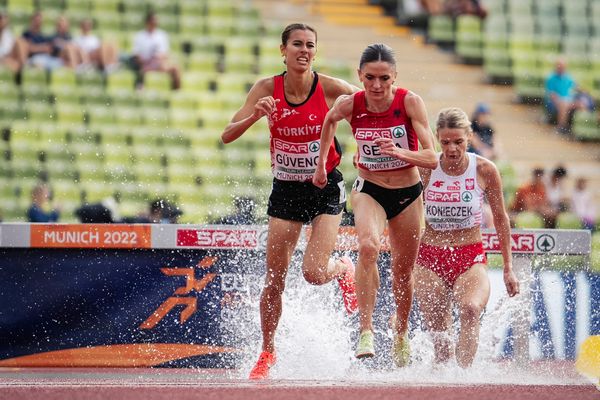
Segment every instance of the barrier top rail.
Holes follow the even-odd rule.
[[[1,223],[0,228],[0,248],[41,248],[150,249],[233,249],[264,250],[266,245],[267,225],[189,225],[167,224],[48,224],[26,223]],[[513,254],[532,255],[537,254],[582,255],[591,254],[591,232],[586,230],[532,229],[513,229],[510,234]],[[353,227],[341,227],[336,249],[343,251],[357,249],[356,237]],[[499,239],[494,230],[484,230],[482,237],[484,248],[487,253],[500,253]],[[303,233],[304,238],[311,234],[308,226]],[[387,249],[387,241],[384,237],[384,249]]]

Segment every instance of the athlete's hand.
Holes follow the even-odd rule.
[[[276,104],[280,101],[275,99],[271,96],[267,96],[259,99],[254,107],[254,114],[257,118],[261,118],[262,116],[269,115],[276,110]]]
[[[511,268],[510,270],[504,272],[503,276],[506,289],[509,296],[512,297],[520,293],[520,284]]]
[[[395,145],[392,139],[388,138],[378,138],[374,140],[374,143],[380,148],[380,152],[385,155],[396,158],[398,158],[399,149]]]
[[[312,180],[312,183],[316,186],[322,189],[327,185],[327,176],[326,171],[324,166],[317,166],[315,173]]]

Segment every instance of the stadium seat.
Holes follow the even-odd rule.
[[[544,222],[542,218],[538,213],[525,211],[517,214],[515,218],[515,227],[521,229],[538,229],[544,227]]]
[[[150,71],[144,74],[144,89],[167,93],[171,91],[171,77],[167,73],[155,71]]]
[[[27,86],[31,85],[35,85],[46,86],[48,83],[48,74],[46,70],[40,68],[30,67],[26,67],[21,71],[22,79],[22,85]]]
[[[117,92],[125,90],[130,90],[134,89],[135,85],[136,77],[134,72],[127,70],[119,70],[107,75],[107,79],[106,83],[108,92]]]
[[[115,125],[115,111],[121,109],[120,107],[104,106],[94,106],[87,109],[87,116],[89,124],[100,125],[104,124],[107,125]],[[135,118],[135,116],[132,117]]]
[[[573,134],[577,139],[582,140],[589,140],[600,141],[600,125],[598,120],[598,116],[592,112],[581,111],[577,111],[574,116],[572,130]]]
[[[562,212],[557,215],[556,222],[556,229],[582,229],[583,225],[581,220],[575,213],[571,212]]]
[[[429,17],[428,28],[428,39],[435,43],[442,44],[454,43],[455,38],[454,35],[454,23],[451,17],[446,15],[433,15]]]
[[[5,85],[7,87],[14,87],[15,80],[15,76],[14,72],[7,68],[2,65],[0,65],[0,84],[4,89]]]
[[[457,54],[465,60],[476,62],[481,62],[483,55],[481,18],[470,15],[460,15],[456,21],[456,34],[455,32],[456,45],[455,49]]]

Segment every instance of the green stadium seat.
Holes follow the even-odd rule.
[[[263,27],[259,18],[255,18],[251,16],[245,16],[243,17],[237,17],[236,21],[235,30],[235,34],[239,36],[245,37],[249,37],[258,38],[262,35],[263,31]]]
[[[84,105],[88,108],[99,106],[109,106],[113,104],[113,99],[111,95],[106,92],[104,88],[92,86],[86,87],[84,88],[80,86],[80,90],[84,90],[82,91],[80,99],[83,105]]]
[[[30,15],[36,8],[36,4],[34,0],[7,0],[7,8],[10,13],[17,12],[29,13]]]
[[[149,184],[158,184],[163,183],[167,181],[166,168],[165,166],[160,165],[160,163],[142,163],[136,162],[133,167],[133,172],[135,175],[137,180],[141,185],[142,187]]]
[[[42,169],[47,172],[49,178],[52,183],[57,179],[68,179],[74,181],[78,175],[77,171],[73,163],[69,160],[64,160],[57,159],[47,162],[42,165]]]
[[[190,111],[191,110],[195,111],[198,110],[198,95],[193,93],[179,90],[175,92],[170,98],[169,106],[171,109],[186,110]]]
[[[269,55],[260,55],[258,62],[258,73],[264,76],[268,76],[281,74],[285,68],[283,61],[283,57],[280,55],[273,56]]]
[[[244,74],[236,73],[228,74],[222,73],[217,84],[217,91],[224,93],[226,92],[233,93],[237,93],[241,95],[245,95],[253,85],[256,78],[254,74]]]
[[[557,215],[556,222],[556,229],[582,229],[583,227],[582,221],[580,219],[575,213],[571,212],[562,212]]]
[[[130,107],[118,107],[110,108],[110,112],[114,115],[114,123],[118,126],[125,128],[142,125],[143,121],[143,116],[139,107]]]
[[[89,151],[93,152],[93,146],[99,142],[98,138],[98,134],[93,127],[93,124],[89,126],[84,125],[80,123],[81,124],[74,124],[68,125],[68,132],[70,145],[73,147],[74,152],[87,152],[89,147]],[[82,148],[78,148],[79,145]]]
[[[85,13],[89,16],[92,10],[92,4],[90,0],[66,0],[66,10],[69,15],[71,15],[74,13],[81,12]]]
[[[183,78],[183,87],[186,83],[186,80],[190,80],[188,74],[193,71],[193,72],[206,74],[215,74],[220,68],[220,64],[221,56],[213,51],[195,51],[187,57],[185,64],[187,70]]]
[[[458,55],[464,59],[479,62],[482,60],[483,54],[483,46],[482,42],[483,38],[481,20],[479,17],[470,15],[460,15],[456,21],[456,31],[455,35],[456,45],[455,50]]]
[[[577,111],[574,116],[572,130],[574,136],[579,140],[585,140],[600,141],[600,126],[598,118],[598,115],[592,112]]]
[[[121,0],[120,4],[123,8],[123,14],[131,14],[140,15],[144,16],[148,10],[148,2],[139,0]],[[139,24],[138,26],[134,29],[139,29]]]
[[[53,105],[48,102],[26,102],[25,105],[27,110],[28,120],[35,122],[44,122],[55,121],[57,117],[55,109]]]
[[[57,145],[63,145],[67,143],[68,139],[67,127],[57,123],[54,121],[47,121],[38,123],[37,122],[37,126],[40,136],[40,142],[42,146]]]
[[[185,109],[171,108],[169,118],[171,122],[171,126],[174,128],[185,129],[197,129],[200,125],[200,117],[196,110],[192,111],[186,110]]]
[[[114,191],[109,185],[105,184],[101,181],[89,181],[82,184],[85,198],[86,202],[90,203],[99,202],[105,199],[114,195]]]
[[[164,108],[157,108],[145,107],[143,110],[143,123],[148,126],[156,128],[169,128],[171,125],[171,117],[168,109]]]
[[[116,88],[108,93],[112,99],[112,106],[116,108],[123,107],[131,107],[140,105],[140,100],[141,96],[129,88]]]
[[[72,69],[63,67],[52,70],[50,74],[50,83],[51,91],[61,87],[70,86],[75,87],[77,84],[77,77],[75,71]]]
[[[106,12],[112,14],[120,14],[120,8],[121,0],[91,0],[91,5],[93,9],[95,16],[102,12]]]
[[[224,61],[224,72],[229,73],[252,74],[256,73],[257,69],[256,56],[252,55],[244,54],[237,54],[233,53],[226,56]]]
[[[124,31],[128,31],[133,33],[140,30],[144,28],[145,22],[145,12],[133,13],[126,13],[128,12],[122,14],[122,27]],[[158,22],[160,26],[161,23],[161,19],[159,15]]]
[[[533,0],[507,0],[507,8],[508,14],[512,17],[516,16],[529,15],[533,14]]]
[[[235,33],[235,27],[236,23],[233,16],[219,15],[211,16],[206,20],[206,34],[215,38],[220,38],[224,40],[229,37]]]
[[[121,107],[103,106],[97,106],[89,107],[87,110],[87,118],[89,124],[100,125],[111,125],[115,124],[115,110],[121,110]],[[136,118],[133,115],[132,118]]]
[[[441,44],[454,43],[455,38],[454,35],[454,22],[450,16],[444,15],[433,15],[429,17],[428,28],[428,39],[436,43]]]
[[[205,22],[203,17],[188,13],[184,13],[179,16],[179,31],[182,36],[186,38],[197,35],[205,35]]]
[[[48,83],[48,74],[46,70],[40,68],[30,67],[24,67],[21,73],[22,77],[22,86],[35,85],[46,86]]]
[[[129,91],[135,89],[135,84],[136,78],[135,73],[129,70],[118,70],[107,75],[106,81],[107,89],[111,94],[119,92],[125,90]]]
[[[152,90],[159,92],[167,93],[171,91],[171,78],[168,73],[162,72],[154,71],[150,71],[144,74],[144,89]]]
[[[525,211],[517,214],[515,218],[515,227],[521,229],[539,229],[544,228],[544,222],[542,218],[538,213]]]
[[[105,90],[105,80],[104,76],[100,71],[94,70],[89,71],[81,72],[77,74],[77,84],[86,90]]]
[[[211,18],[216,17],[222,17],[233,18],[235,13],[235,5],[233,1],[229,0],[205,0],[206,6],[206,12],[207,16]]]
[[[15,85],[15,73],[2,65],[0,65],[0,85],[2,85],[2,88],[7,87],[14,87]]]
[[[205,15],[206,11],[205,1],[189,0],[179,0],[179,11],[180,17],[184,16],[189,17],[195,17],[199,19]]]

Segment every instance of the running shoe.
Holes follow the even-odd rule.
[[[410,362],[411,350],[410,345],[410,341],[408,335],[408,330],[401,338],[398,334],[397,329],[397,317],[394,315],[390,320],[393,337],[392,356],[394,362],[397,366],[401,368],[407,366]]]
[[[361,332],[355,354],[356,358],[367,358],[374,357],[375,353],[374,348],[374,336],[371,330]]]
[[[357,298],[355,288],[355,267],[352,261],[349,257],[345,256],[341,258],[340,257],[340,261],[347,266],[346,271],[340,275],[337,279],[341,289],[342,293],[343,300],[345,308],[348,314],[352,314],[358,310]]]
[[[263,351],[260,355],[258,361],[252,369],[249,375],[249,380],[263,380],[268,378],[270,369],[276,362],[276,357],[274,353]]]

